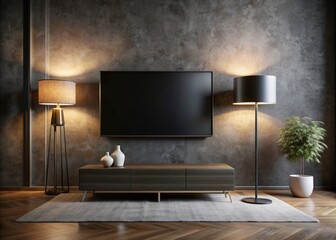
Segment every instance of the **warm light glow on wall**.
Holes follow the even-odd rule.
[[[244,23],[240,31],[240,32],[230,35],[229,40],[230,44],[222,46],[216,50],[214,66],[216,71],[225,73],[236,76],[252,75],[259,74],[280,61],[281,53],[274,45],[268,33],[264,30],[255,26],[251,23]]]
[[[214,129],[215,134],[223,135],[225,137],[235,135],[236,137],[229,139],[237,141],[237,144],[253,144],[254,138],[254,124],[255,114],[254,109],[252,106],[250,110],[237,110],[216,115],[214,119],[214,126],[218,129]],[[274,118],[269,115],[259,111],[258,117],[259,131],[259,138],[261,139],[268,138],[271,134],[273,137],[277,136],[278,131],[281,126],[281,122]],[[239,108],[238,106],[234,109]]]
[[[99,57],[94,58],[90,59],[83,59],[85,60],[76,58],[75,53],[72,55],[64,57],[59,57],[60,53],[54,52],[53,52],[51,57],[50,60],[49,75],[53,76],[57,76],[61,78],[74,77],[82,75],[91,70],[97,68],[98,64]]]
[[[251,49],[250,52],[246,52],[246,49],[244,52],[240,52],[232,53],[232,55],[228,55],[224,57],[223,58],[219,63],[217,67],[218,71],[224,72],[231,75],[236,75],[240,76],[249,75],[254,75],[264,71],[267,67],[268,63],[264,63],[267,62],[263,55],[261,53],[257,54]]]
[[[82,39],[74,38],[68,39],[66,47],[61,39],[53,39],[49,53],[49,76],[56,76],[60,78],[64,78],[77,77],[88,73],[94,71],[97,73],[106,66],[110,66],[112,62],[119,57],[123,48],[121,41],[115,37],[113,41],[109,42],[110,46],[108,49],[106,46],[94,46],[98,42],[107,40],[101,39]],[[44,65],[40,67],[44,67]]]
[[[46,72],[50,77],[67,79],[76,78],[77,82],[82,80],[79,76],[85,75],[87,76],[91,71],[98,75],[100,70],[105,69],[112,65],[117,58],[119,61],[125,48],[125,44],[127,44],[127,40],[124,39],[119,32],[102,31],[94,35],[95,29],[89,27],[85,29],[79,24],[72,25],[68,22],[62,22],[61,20],[55,21],[51,18],[50,23],[52,27],[48,37],[48,47],[44,52],[46,61],[37,59],[34,62],[33,68],[40,72]],[[75,30],[77,34],[73,34]],[[91,81],[90,76],[88,79]]]

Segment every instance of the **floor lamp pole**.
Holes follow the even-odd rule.
[[[258,142],[258,104],[256,101],[255,106],[255,196],[254,198],[250,197],[242,199],[243,202],[255,204],[268,204],[272,203],[272,200],[258,197],[258,170],[259,166],[258,159],[259,161]]]
[[[258,157],[259,159],[258,150],[258,103],[255,103],[255,201],[257,201],[258,197]]]

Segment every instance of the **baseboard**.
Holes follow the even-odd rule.
[[[1,186],[0,189],[0,191],[44,191],[44,187],[38,187],[34,186],[26,187],[7,187]]]
[[[258,189],[261,190],[289,190],[289,186],[259,186]],[[255,186],[235,186],[235,190],[255,190]]]
[[[1,186],[0,189],[0,191],[44,191],[44,186],[40,186],[20,187],[13,187]],[[259,186],[258,189],[261,190],[289,190],[289,186]],[[314,186],[314,190],[315,190],[336,191],[336,187],[334,186]],[[253,190],[256,188],[253,186],[235,186],[235,190]],[[78,186],[70,186],[70,190],[74,191],[78,191]]]
[[[45,189],[45,187],[43,186],[37,186],[21,187],[13,187],[1,186],[0,189],[0,191],[44,191]],[[78,191],[78,186],[70,186],[70,190],[77,191]]]
[[[289,186],[259,186],[258,189],[261,190],[289,190]],[[334,186],[314,186],[314,190],[320,190],[331,191],[335,191],[336,189],[336,187]],[[235,186],[235,190],[253,190],[256,188],[253,186]]]

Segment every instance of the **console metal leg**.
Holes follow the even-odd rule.
[[[84,202],[85,200],[86,194],[87,196],[87,191],[84,192],[84,193],[81,201]]]
[[[158,202],[162,201],[161,200],[161,196],[159,191],[158,193],[158,197],[157,195],[158,199]]]
[[[223,192],[225,196],[226,199],[228,194],[230,201],[230,203],[232,203],[232,199],[229,191],[225,191]]]

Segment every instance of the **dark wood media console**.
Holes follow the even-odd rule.
[[[223,193],[231,198],[229,191],[234,190],[235,182],[235,169],[226,164],[150,164],[126,165],[123,167],[116,167],[104,168],[102,165],[97,164],[93,165],[88,165],[84,166],[79,169],[79,190],[85,191],[82,201],[84,201],[87,191],[101,191],[124,192],[153,192],[158,194],[158,201],[160,201],[160,194],[177,192],[192,193],[204,192],[211,193]]]

